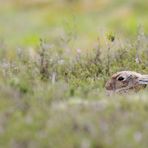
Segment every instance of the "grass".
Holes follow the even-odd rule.
[[[105,95],[104,84],[111,73],[121,70],[126,69],[138,71],[145,73],[147,72],[147,43],[146,38],[141,31],[138,36],[138,40],[137,44],[131,42],[120,45],[118,40],[116,40],[116,35],[108,34],[106,38],[107,43],[106,45],[98,43],[98,46],[90,51],[84,52],[79,49],[75,51],[71,50],[60,50],[61,43],[55,45],[51,45],[41,39],[40,47],[36,50],[37,51],[20,49],[13,52],[13,57],[9,56],[12,54],[3,51],[0,56],[2,56],[0,69],[1,81],[0,89],[1,97],[0,113],[1,118],[0,123],[0,142],[3,147],[73,147],[91,147],[95,148],[102,147],[146,147],[147,143],[146,136],[147,138],[147,111],[148,107],[147,94],[147,89],[139,93],[122,96],[116,96],[109,97]],[[141,62],[137,64],[135,58],[138,56]],[[143,47],[142,51],[135,49],[138,47]],[[102,51],[107,49],[106,54]]]
[[[60,36],[63,36],[63,32],[67,31],[70,32],[76,32],[77,36],[74,43],[75,47],[80,48],[91,48],[94,43],[94,41],[101,33],[106,31],[106,28],[113,31],[120,32],[122,36],[127,37],[131,37],[135,36],[137,28],[139,24],[143,25],[146,34],[148,29],[147,26],[148,26],[146,9],[145,10],[146,1],[144,0],[137,2],[132,1],[130,4],[128,1],[119,1],[115,0],[103,2],[100,1],[100,3],[96,1],[88,7],[87,3],[79,1],[78,2],[70,3],[58,2],[58,0],[49,4],[43,3],[43,5],[28,4],[24,2],[18,4],[14,1],[1,5],[0,15],[1,17],[0,24],[1,22],[0,33],[0,39],[7,41],[7,42],[11,48],[15,48],[19,46],[32,47],[36,46],[40,38],[47,38],[52,41],[54,39]],[[81,42],[78,40],[81,39]],[[121,22],[120,24],[117,22]]]
[[[5,12],[0,23],[4,24],[0,31],[0,95],[0,146],[5,148],[10,147],[18,148],[35,147],[39,148],[44,147],[59,148],[87,148],[128,147],[143,148],[147,147],[148,123],[147,113],[148,111],[147,88],[135,94],[106,96],[104,85],[106,81],[112,73],[122,70],[131,70],[147,74],[148,73],[147,26],[147,21],[143,13],[145,7],[146,1],[141,2],[138,8],[135,2],[132,9],[130,8],[122,21],[123,23],[119,24],[120,18],[114,17],[114,13],[118,12],[117,10],[108,16],[109,12],[113,12],[113,8],[121,8],[121,4],[127,5],[123,0],[118,4],[115,0],[111,6],[109,2],[101,5],[99,11],[94,4],[88,10],[82,2],[78,1],[77,3],[73,2],[72,3],[66,2],[60,6],[55,3],[49,8],[44,6],[40,7],[31,5],[26,13],[26,4],[20,5],[13,4],[5,6],[0,12]],[[144,22],[144,27],[137,28],[136,18],[139,14]],[[110,28],[99,32],[98,25]],[[9,27],[12,20],[12,28]],[[57,12],[58,8],[61,13]]]

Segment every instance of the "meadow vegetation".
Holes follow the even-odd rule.
[[[23,2],[15,0],[1,2],[0,11],[1,20],[0,33],[0,136],[0,147],[29,148],[35,147],[40,148],[103,148],[109,147],[114,148],[124,147],[129,148],[146,148],[148,144],[147,138],[148,136],[148,89],[143,90],[135,94],[106,96],[104,86],[106,81],[110,75],[117,71],[126,70],[133,70],[144,74],[148,74],[148,39],[147,35],[148,29],[148,24],[146,12],[146,0],[140,1],[132,1],[130,2],[121,0],[103,1],[94,1],[94,3],[88,1],[58,0],[56,2],[51,0],[47,1],[34,0]],[[137,24],[142,19],[142,25]]]

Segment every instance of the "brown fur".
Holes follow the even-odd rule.
[[[141,84],[139,80],[144,80],[144,83],[147,83],[148,85],[147,80],[148,82],[148,77],[147,75],[143,75],[139,73],[131,71],[121,71],[116,73],[111,76],[111,80],[110,78],[106,83],[105,87],[107,91],[117,92],[121,93],[125,92],[127,93],[128,91],[132,91],[136,92],[146,87],[146,84]]]

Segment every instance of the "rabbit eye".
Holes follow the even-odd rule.
[[[121,76],[116,80],[121,81],[125,80],[123,79],[125,78]]]

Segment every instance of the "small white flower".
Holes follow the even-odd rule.
[[[52,63],[54,60],[51,58],[48,60]]]
[[[81,53],[81,49],[79,48],[75,50],[78,52],[76,53]]]
[[[134,137],[135,141],[140,142],[142,138],[142,136],[141,132],[139,132],[137,131],[134,135]]]
[[[64,64],[64,60],[62,59],[58,61],[59,66],[60,65]]]

